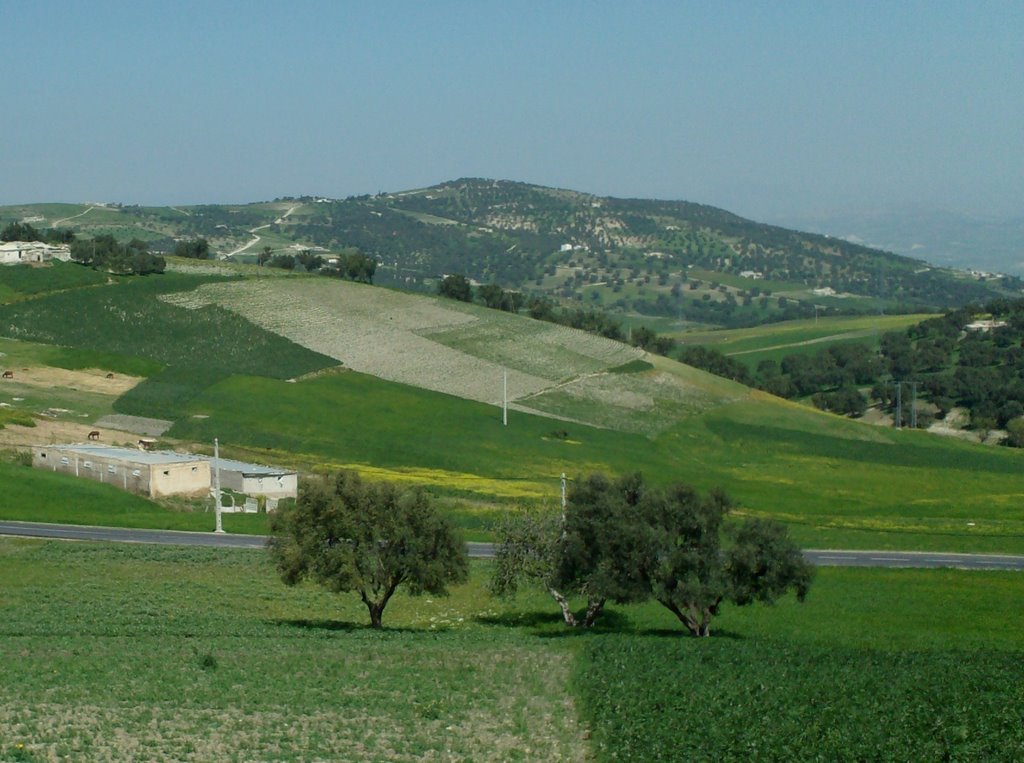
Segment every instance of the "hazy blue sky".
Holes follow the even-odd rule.
[[[463,176],[507,178],[610,195],[684,199],[714,204],[756,218],[911,204],[1007,214],[1021,212],[1024,183],[1024,2],[766,2],[762,3],[486,2],[61,2],[0,0],[5,39],[0,60],[0,203],[97,200],[149,204],[253,201],[303,193],[339,196],[414,188]]]

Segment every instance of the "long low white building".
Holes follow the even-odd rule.
[[[157,452],[94,444],[33,446],[33,467],[67,473],[111,484],[126,490],[153,498],[170,495],[202,496],[208,494],[213,486],[215,460],[209,456],[167,452]],[[262,496],[273,501],[297,496],[298,474],[294,471],[221,458],[217,462],[221,488],[254,497]]]
[[[114,485],[128,491],[153,498],[171,495],[201,496],[210,493],[211,473],[209,462],[204,457],[168,452],[150,452],[124,448],[87,444],[33,446],[33,467],[66,473]]]

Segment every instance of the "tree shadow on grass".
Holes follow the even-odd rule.
[[[679,638],[690,639],[694,638],[686,628],[681,625],[677,628],[654,628],[642,629],[635,631],[636,635],[649,637],[672,638]],[[717,630],[712,628],[709,638],[712,640],[746,640],[748,637],[744,634],[726,630]]]
[[[542,638],[559,638],[579,636],[588,633],[616,632],[636,632],[629,618],[620,612],[605,610],[591,628],[571,627],[566,625],[560,612],[542,611],[510,612],[499,615],[474,617],[475,621],[486,625],[526,629],[532,631],[532,635]]]
[[[575,627],[566,626],[562,617],[557,611],[531,610],[532,611],[508,612],[497,615],[476,616],[472,619],[478,623],[490,626],[525,629],[537,637],[550,639],[580,637],[589,634],[630,634],[638,636],[672,639],[689,639],[693,636],[681,625],[677,628],[638,628],[626,614],[615,610],[605,610],[598,618],[591,628]],[[733,631],[712,629],[710,639],[739,640],[747,639],[746,635]]]
[[[368,622],[357,622],[323,619],[272,619],[267,621],[270,624],[312,631],[343,632],[347,633],[356,632],[374,632],[374,630]],[[429,633],[436,632],[429,629],[401,627],[389,627],[385,622],[384,627],[375,632],[385,633]]]

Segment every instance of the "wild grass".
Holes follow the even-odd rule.
[[[4,487],[4,500],[0,505],[0,519],[65,524],[199,531],[211,532],[214,528],[214,514],[195,507],[171,509],[142,497],[99,482],[0,461],[0,482]],[[266,515],[223,514],[224,529],[229,532],[261,534],[266,532]]]
[[[102,284],[108,280],[108,276],[97,271],[77,264],[54,261],[44,268],[22,265],[0,267],[0,286],[5,287],[18,296],[32,295],[81,287]],[[9,297],[2,301],[10,301]]]
[[[94,368],[134,376],[149,376],[159,372],[163,368],[163,364],[133,355],[124,355],[64,346],[37,343],[0,337],[0,351],[3,364],[14,368],[28,366],[49,366],[74,370]]]
[[[1024,733],[1020,717],[1024,613],[1019,606],[1020,574],[937,570],[822,569],[805,604],[786,599],[774,607],[725,608],[706,641],[685,637],[671,615],[658,605],[610,606],[603,623],[589,634],[566,629],[545,593],[526,590],[513,600],[492,599],[484,588],[490,565],[474,562],[470,582],[454,589],[449,598],[396,596],[385,613],[385,631],[372,631],[359,599],[310,586],[283,587],[264,552],[0,539],[0,655],[6,678],[0,685],[0,754],[10,758],[19,743],[30,761],[56,759],[187,761],[224,760],[679,760],[684,752],[697,759],[740,760],[819,759],[940,759],[944,743],[957,760],[1012,760]]]
[[[500,408],[352,372],[317,374],[337,361],[301,347],[209,302],[211,295],[272,295],[301,303],[310,287],[324,292],[315,301],[334,321],[345,312],[327,304],[330,294],[352,300],[347,308],[410,333],[419,325],[428,333],[454,331],[456,326],[484,324],[483,310],[451,311],[431,300],[368,287],[339,288],[310,278],[276,279],[285,285],[236,291],[221,278],[169,274],[58,294],[0,307],[0,333],[72,346],[66,349],[0,339],[0,349],[11,357],[73,367],[96,366],[137,370],[149,378],[114,404],[114,411],[177,421],[168,436],[207,444],[214,437],[246,450],[254,460],[326,469],[354,467],[374,477],[429,483],[439,493],[478,500],[482,505],[558,501],[558,475],[641,470],[654,482],[689,481],[702,490],[721,485],[737,500],[740,512],[777,518],[789,523],[805,545],[1024,552],[1024,462],[1018,450],[985,448],[911,432],[895,432],[870,427],[787,403],[661,358],[647,358],[653,369],[618,362],[633,373],[586,375],[526,403],[571,420],[559,420],[512,409],[508,427],[502,426]],[[283,321],[312,335],[327,331],[307,304],[294,315],[275,315],[273,304],[260,306],[264,321]],[[502,315],[469,336],[470,345],[498,335],[513,344],[516,317]],[[404,363],[415,382],[415,363],[385,341],[364,336],[363,343],[394,368]],[[174,290],[203,303],[188,309],[158,299]],[[544,337],[541,324],[528,322],[521,336]],[[486,534],[482,517],[464,518],[474,533]],[[195,295],[194,286],[215,281],[215,286]],[[577,423],[573,418],[602,423],[606,428]],[[101,400],[85,410],[102,413]]]

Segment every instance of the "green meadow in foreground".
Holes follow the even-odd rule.
[[[658,605],[611,607],[594,632],[565,630],[553,602],[541,593],[526,593],[511,601],[492,599],[484,589],[490,566],[474,562],[470,581],[445,598],[396,596],[385,614],[384,631],[371,631],[357,596],[336,596],[314,586],[284,587],[264,552],[0,539],[0,657],[5,679],[0,685],[0,759],[43,761],[56,759],[185,761],[438,760],[874,760],[1014,760],[1024,752],[1021,720],[1024,636],[1019,573],[906,570],[821,569],[804,605],[787,598],[773,608],[725,608],[708,640],[685,637],[672,616]]]

